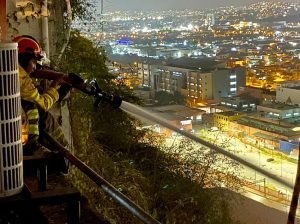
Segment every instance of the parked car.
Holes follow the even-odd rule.
[[[214,132],[219,130],[218,129],[217,127],[216,127],[211,127],[208,131]]]

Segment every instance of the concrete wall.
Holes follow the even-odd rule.
[[[300,107],[300,89],[294,89],[279,87],[276,91],[276,101],[283,103],[289,103],[289,99],[291,100],[291,104],[294,105],[299,105]]]
[[[219,99],[223,97],[227,97],[236,95],[239,88],[246,85],[246,69],[243,67],[236,67],[238,68],[230,69],[218,69],[212,72],[212,90],[213,98],[215,99]],[[231,78],[234,77],[235,75],[235,78]],[[234,83],[236,84],[231,84]]]
[[[201,93],[200,94],[200,98],[205,99],[213,99],[213,90],[212,86],[213,84],[213,80],[212,73],[202,73],[201,72],[200,77],[202,81],[200,82],[201,86],[200,89]]]
[[[18,21],[14,21],[11,17],[9,20],[12,26],[8,30],[8,39],[13,39],[13,37],[21,35],[29,35],[34,37],[41,45],[43,48],[43,43],[44,41],[42,35],[42,21],[43,17],[37,18],[32,18],[31,16],[27,16],[31,14],[30,7],[25,11],[25,17],[16,6],[21,2],[23,5],[33,1],[19,0],[11,0],[7,2],[7,11],[8,15],[17,12],[18,17]],[[60,43],[64,39],[63,14],[63,4],[66,4],[62,1],[52,1],[48,9],[50,13],[48,17],[49,34],[50,56],[52,58],[56,56],[60,50]],[[28,20],[26,22],[26,15]]]

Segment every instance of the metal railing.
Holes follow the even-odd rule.
[[[85,174],[95,183],[100,187],[117,202],[124,207],[131,213],[138,218],[143,222],[147,224],[161,224],[159,222],[148,214],[141,208],[119,191],[102,177],[99,175],[82,161],[72,154],[59,143],[55,140],[45,131],[41,131],[40,135],[41,135],[48,140],[50,144],[54,146],[59,152],[75,166]]]
[[[158,124],[176,132],[179,134],[184,136],[204,146],[213,150],[217,153],[221,154],[233,160],[238,162],[254,171],[259,173],[265,177],[269,178],[278,183],[290,189],[294,189],[294,185],[283,179],[269,172],[264,169],[253,164],[227,151],[223,148],[216,145],[212,143],[202,139],[190,133],[180,129],[174,125],[167,121],[155,116],[149,112],[144,110],[140,107],[127,102],[123,101],[121,108],[124,111],[138,118],[143,118],[150,121]]]

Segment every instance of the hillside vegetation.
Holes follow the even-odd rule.
[[[204,148],[197,149],[187,140],[168,148],[164,146],[164,138],[156,135],[149,130],[136,128],[142,124],[119,109],[115,110],[103,102],[98,109],[93,106],[93,98],[74,91],[69,102],[75,151],[76,155],[97,172],[146,211],[163,223],[211,223],[218,224],[235,223],[230,216],[229,197],[221,187],[225,184],[230,188],[239,188],[239,181],[236,175],[238,168],[237,164]],[[121,83],[116,83],[113,76],[109,74],[105,64],[105,52],[100,48],[95,47],[92,42],[81,35],[78,31],[74,31],[71,36],[69,45],[63,58],[61,69],[66,72],[72,72],[77,73],[88,79],[97,79],[102,89],[110,94],[117,93],[125,100],[135,103],[140,102],[127,87]],[[88,198],[93,208],[103,218],[113,223],[140,223],[140,222],[106,195],[81,172],[73,167],[70,179],[75,186]],[[216,171],[213,167],[221,162],[226,165],[220,170]]]

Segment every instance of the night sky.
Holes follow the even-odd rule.
[[[214,8],[222,6],[227,6],[231,5],[238,6],[244,5],[255,2],[259,2],[256,0],[104,0],[105,10],[111,11],[120,10],[148,10],[155,9],[153,10],[166,9],[201,9]],[[283,2],[300,2],[300,0],[283,0]]]

